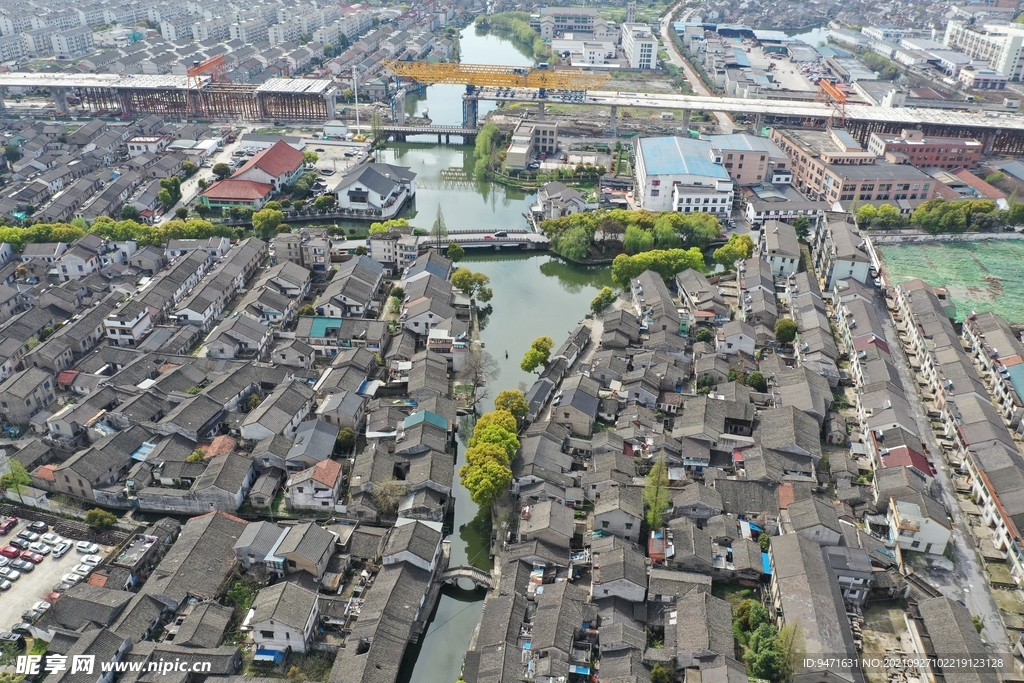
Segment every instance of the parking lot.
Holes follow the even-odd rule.
[[[322,172],[326,170],[333,171],[332,175],[343,175],[347,170],[360,162],[365,156],[369,148],[368,143],[363,143],[334,140],[324,140],[304,138],[305,147],[303,151],[314,151],[319,157],[316,167]],[[352,156],[344,156],[348,153]]]
[[[51,553],[30,572],[23,574],[15,581],[10,589],[0,594],[0,630],[9,630],[13,625],[22,621],[21,615],[35,603],[45,599],[55,585],[61,582],[61,577],[71,572],[73,567],[81,563],[84,556],[73,548],[61,558],[54,558]],[[19,532],[26,529],[30,521],[21,519],[10,533],[0,538],[0,545],[7,545],[8,541],[16,537]],[[102,547],[97,554],[105,557],[111,550],[110,546]],[[74,539],[67,539],[74,545]]]

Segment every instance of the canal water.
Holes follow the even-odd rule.
[[[482,413],[493,408],[493,398],[502,390],[528,387],[536,376],[522,371],[518,363],[534,338],[547,334],[559,345],[589,310],[589,305],[602,286],[611,284],[609,267],[585,269],[571,266],[548,254],[490,253],[469,256],[459,264],[488,276],[493,290],[492,314],[486,318],[480,335],[486,349],[496,360],[501,373],[489,385],[488,397],[480,408]],[[490,183],[478,183],[473,177],[472,146],[412,142],[391,145],[377,153],[379,160],[409,167],[418,175],[415,208],[404,214],[414,226],[430,229],[440,203],[448,230],[493,230],[525,227],[524,215],[536,196]],[[484,594],[480,591],[445,588],[419,645],[407,649],[399,679],[400,683],[455,683],[473,633],[480,620]],[[460,441],[453,492],[455,511],[451,542],[451,565],[467,564],[490,570],[490,515],[479,510],[459,481],[457,471],[464,463],[465,439],[472,429],[470,421],[460,424]],[[492,35],[478,34],[472,25],[460,33],[462,62],[528,66],[533,62],[511,42]],[[436,124],[461,124],[461,86],[431,86],[421,95],[407,97],[408,114],[422,114],[425,109]]]

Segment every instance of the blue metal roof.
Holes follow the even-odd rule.
[[[711,146],[710,142],[680,137],[640,138],[637,142],[647,175],[692,175],[724,180],[730,179],[723,165],[714,163],[710,158]]]
[[[762,559],[763,573],[767,575],[772,575],[771,566],[769,554],[762,552]]]

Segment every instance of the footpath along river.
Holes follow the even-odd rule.
[[[535,376],[521,370],[518,363],[534,338],[548,334],[559,345],[589,310],[590,303],[601,287],[610,284],[610,268],[576,268],[549,254],[493,254],[469,256],[460,264],[490,277],[494,296],[490,303],[493,309],[480,334],[483,342],[500,366],[500,374],[491,384],[481,412],[493,409],[493,399],[501,390],[529,385]],[[416,211],[405,214],[416,227],[431,228],[439,202],[449,230],[479,229],[494,230],[525,225],[523,214],[535,200],[535,195],[488,183],[478,183],[473,177],[472,146],[411,142],[390,145],[378,153],[379,160],[410,167],[417,175]],[[484,592],[445,587],[420,644],[407,649],[399,679],[400,683],[456,683],[473,633],[480,620]],[[489,571],[493,563],[489,556],[490,516],[480,511],[460,484],[457,472],[464,463],[465,438],[472,426],[465,421],[460,426],[460,443],[453,491],[455,511],[451,542],[451,565],[469,564]],[[478,35],[472,26],[462,30],[460,42],[462,62],[528,66],[534,62],[512,42],[493,35]],[[428,87],[424,94],[407,97],[407,113],[421,115],[425,109],[435,124],[461,125],[463,87],[441,85]],[[494,107],[481,104],[481,115]]]

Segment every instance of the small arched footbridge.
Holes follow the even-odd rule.
[[[440,574],[439,579],[442,583],[458,585],[459,580],[464,579],[473,583],[475,587],[487,590],[493,588],[494,584],[494,576],[489,572],[472,566],[458,565],[460,566],[450,567]]]

